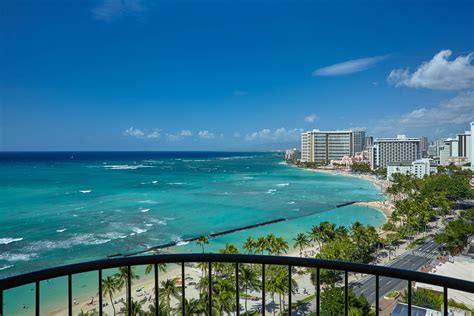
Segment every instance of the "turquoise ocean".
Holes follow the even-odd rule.
[[[282,157],[272,153],[161,152],[56,152],[52,153],[0,153],[0,278],[55,266],[104,258],[108,255],[130,253],[171,242],[282,218],[286,221],[217,237],[211,240],[207,251],[217,250],[229,242],[239,245],[249,236],[258,236],[270,233],[285,237],[289,242],[299,232],[309,230],[311,226],[325,220],[347,226],[356,221],[377,226],[384,222],[384,215],[377,210],[353,205],[337,208],[335,206],[352,201],[370,201],[383,199],[381,193],[369,182],[354,178],[304,170],[282,163]],[[33,315],[34,298],[31,285],[4,293],[5,315]],[[65,278],[42,284],[42,305],[45,310],[52,309],[64,295]],[[167,249],[172,252],[192,252],[201,250],[193,243]]]

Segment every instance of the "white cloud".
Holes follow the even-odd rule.
[[[307,116],[304,119],[305,122],[312,123],[320,119],[319,118],[316,114],[312,114]]]
[[[241,136],[240,132],[234,132],[233,135],[233,137],[238,138],[242,137]]]
[[[93,18],[100,21],[111,22],[119,18],[130,14],[135,15],[140,14],[146,11],[147,9],[142,0],[102,0],[99,5],[92,9],[91,11]]]
[[[158,129],[149,130],[139,129],[133,127],[129,127],[131,128],[126,129],[122,134],[126,136],[129,136],[137,138],[159,139],[161,135],[160,134],[160,130]]]
[[[382,119],[374,125],[373,131],[382,133],[385,132],[390,132],[393,134],[405,132],[413,132],[416,130],[425,129],[427,133],[431,133],[442,130],[449,130],[453,132],[457,132],[465,130],[474,119],[474,92],[470,92],[462,93],[451,99],[434,106],[427,106],[418,108],[395,119]]]
[[[474,85],[474,66],[470,64],[474,58],[474,52],[464,56],[459,56],[451,61],[447,59],[452,55],[451,50],[442,50],[434,56],[431,60],[420,65],[414,73],[410,73],[408,69],[396,69],[392,70],[387,79],[388,82],[396,86],[404,86],[418,88],[425,88],[437,90],[457,90],[469,88]]]
[[[317,69],[312,72],[313,76],[333,76],[350,74],[363,71],[368,69],[374,66],[378,63],[388,58],[388,54],[384,56],[378,56],[351,60],[335,64],[321,68]]]
[[[127,129],[123,132],[123,135],[128,136],[138,137],[138,138],[146,136],[145,135],[145,134],[142,130],[133,128],[134,127],[131,127]]]
[[[185,137],[189,137],[193,135],[193,133],[189,130],[182,130],[179,134],[180,136]]]
[[[187,137],[190,137],[194,134],[189,130],[183,130],[176,134],[171,134],[167,133],[166,136],[168,140],[172,141],[176,141],[181,140]]]
[[[279,128],[273,131],[270,129],[264,129],[246,135],[245,138],[246,141],[295,141],[300,139],[300,134],[304,130],[295,128],[293,129]]]
[[[206,139],[210,139],[214,138],[214,134],[206,130],[202,131],[199,131],[198,133],[198,137],[201,138]]]
[[[152,139],[156,139],[160,138],[161,135],[160,134],[159,130],[155,130],[151,132],[146,135],[146,137]]]

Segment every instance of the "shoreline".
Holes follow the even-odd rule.
[[[374,185],[383,195],[384,199],[381,201],[359,201],[353,204],[356,205],[363,206],[378,210],[380,212],[384,215],[387,221],[390,217],[394,210],[394,206],[391,200],[387,197],[386,192],[388,185],[386,181],[377,179],[373,176],[365,174],[356,174],[345,171],[330,169],[321,169],[301,168],[301,169],[313,172],[317,172],[340,176],[352,177],[367,181]]]

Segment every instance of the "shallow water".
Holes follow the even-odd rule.
[[[380,193],[371,183],[354,178],[306,171],[281,163],[281,158],[268,153],[24,153],[1,153],[0,159],[0,278],[16,274],[59,265],[102,258],[108,255],[138,251],[157,245],[192,237],[244,226],[279,218],[290,219],[283,222],[214,238],[209,249],[217,249],[228,243],[240,244],[249,235],[257,236],[271,232],[291,239],[296,232],[307,229],[322,220],[347,225],[357,220],[367,224],[380,225],[384,218],[380,212],[365,207],[351,206],[335,209],[336,205],[355,200],[380,200]],[[196,245],[188,245],[172,248],[173,252],[197,251]],[[52,300],[46,291],[44,296],[46,306]]]

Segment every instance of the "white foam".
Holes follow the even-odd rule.
[[[278,187],[284,187],[289,186],[289,183],[281,183],[276,185]]]
[[[168,183],[168,185],[184,185],[188,183],[185,182],[171,182],[173,183]]]
[[[274,192],[278,191],[275,189],[270,189],[265,192],[268,194],[274,194]]]
[[[56,230],[56,232],[61,233],[67,230],[68,229],[63,228],[65,229],[60,229]]]
[[[140,212],[145,213],[150,211],[150,209],[141,209]]]
[[[288,204],[293,205],[291,204],[296,204],[296,202],[292,201],[291,201],[286,204]]]
[[[86,194],[84,193],[89,193],[93,191],[91,190],[80,190],[80,192]]]
[[[139,234],[141,234],[147,231],[147,229],[141,229],[136,227],[134,228],[133,229],[134,233]]]
[[[251,180],[255,178],[251,176],[246,176],[242,178],[246,180]]]
[[[154,225],[150,223],[146,223],[145,226],[150,227],[152,227]]]
[[[181,241],[177,242],[176,246],[181,246],[189,244],[189,241]]]
[[[11,244],[9,243],[21,241],[24,239],[22,238],[0,238],[0,244]]]
[[[159,203],[157,201],[149,200],[140,200],[139,203],[148,204],[155,204]]]
[[[145,165],[139,164],[141,165],[105,165],[102,167],[111,170],[135,170],[141,168],[150,168],[154,167],[150,165]]]
[[[35,253],[28,253],[24,254],[20,253],[11,253],[3,252],[5,253],[0,253],[0,260],[4,260],[9,262],[22,261],[27,261],[37,256],[37,254]]]
[[[153,183],[151,184],[155,184],[159,182],[160,181],[155,180],[151,182]]]
[[[15,265],[5,265],[0,267],[0,271],[13,267]]]

